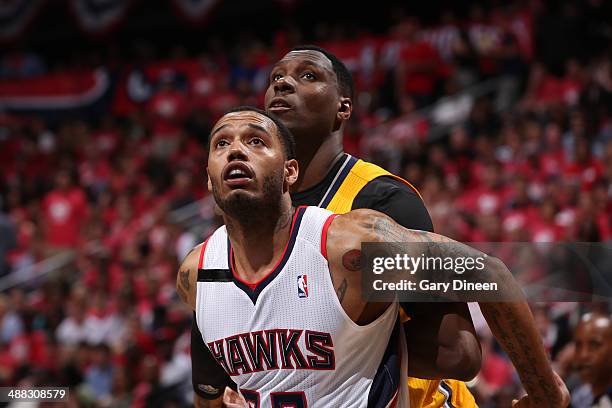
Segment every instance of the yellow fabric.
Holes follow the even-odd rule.
[[[411,184],[405,180],[393,174],[374,164],[358,160],[353,167],[326,208],[331,211],[340,214],[351,211],[352,205],[355,198],[367,183],[376,178],[383,176],[391,177],[405,184],[415,191],[415,193],[421,197],[417,189]]]
[[[412,184],[374,164],[358,160],[348,174],[326,208],[334,213],[341,214],[351,211],[354,199],[367,183],[378,177],[385,176],[391,177],[405,184],[416,192],[418,196],[422,198],[419,192]],[[443,408],[447,397],[439,390],[440,380],[428,380],[409,377],[408,380],[410,396],[410,408]],[[475,401],[464,382],[453,380],[443,380],[452,390],[451,400],[452,406],[459,408],[477,408]],[[400,308],[401,323],[411,319]]]
[[[439,388],[442,381],[451,389],[451,395],[450,402],[452,407],[471,408],[478,408],[474,398],[464,382],[455,380],[431,380],[421,379],[410,377],[408,379],[409,389],[410,407],[427,408],[439,408],[444,407],[447,397]]]

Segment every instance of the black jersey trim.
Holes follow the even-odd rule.
[[[346,165],[341,170],[337,178],[333,184],[327,192],[326,192],[324,197],[318,206],[318,207],[322,208],[326,208],[332,200],[338,191],[340,187],[347,177],[353,167],[357,163],[358,159],[352,156],[350,156]]]
[[[402,354],[400,336],[403,332],[398,318],[391,335],[386,349],[376,373],[375,373],[368,397],[368,408],[385,408],[398,397],[400,384],[406,379],[402,379],[401,372],[401,366]]]
[[[452,402],[453,392],[451,387],[443,380],[441,380],[440,383],[439,387],[439,391],[444,395],[446,399],[445,401],[444,408],[455,408],[455,407]],[[445,394],[447,393],[448,395]]]
[[[232,275],[230,269],[198,269],[198,273],[197,282],[232,282]]]

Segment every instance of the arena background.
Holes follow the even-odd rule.
[[[4,0],[0,10],[0,385],[63,385],[71,387],[71,406],[187,407],[191,400],[189,344],[190,313],[180,305],[173,286],[178,263],[192,246],[203,240],[214,226],[212,198],[205,190],[206,138],[212,124],[224,109],[242,104],[261,106],[270,65],[297,43],[316,43],[339,55],[352,71],[357,85],[354,112],[345,133],[345,151],[373,161],[411,181],[420,189],[438,232],[461,241],[610,241],[612,237],[612,24],[611,3],[601,0],[564,1],[410,2],[253,1]],[[574,369],[572,331],[581,315],[595,309],[609,314],[609,303],[542,303],[532,305],[537,323],[555,366],[572,392],[575,407],[587,406],[588,389]],[[472,309],[484,355],[481,373],[470,385],[481,407],[506,407],[522,392],[514,369],[492,337],[476,307]]]

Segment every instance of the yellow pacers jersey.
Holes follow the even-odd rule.
[[[367,183],[378,177],[384,176],[391,177],[405,184],[412,189],[421,197],[416,188],[408,182],[376,165],[355,158],[347,154],[340,169],[320,202],[319,206],[339,214],[351,211],[354,199]],[[474,399],[464,382],[455,380],[429,380],[409,377],[410,408],[450,408],[454,407],[469,408],[477,407]]]

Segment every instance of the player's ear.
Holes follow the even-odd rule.
[[[352,113],[352,101],[350,98],[346,97],[341,97],[339,103],[338,111],[337,116],[338,114],[338,119],[345,121],[349,119]]]
[[[209,192],[212,192],[212,185],[210,177],[208,170],[208,167],[206,167],[207,181],[207,187]]]
[[[293,159],[285,160],[284,175],[285,183],[287,191],[298,179],[299,173],[299,169],[297,160]]]

